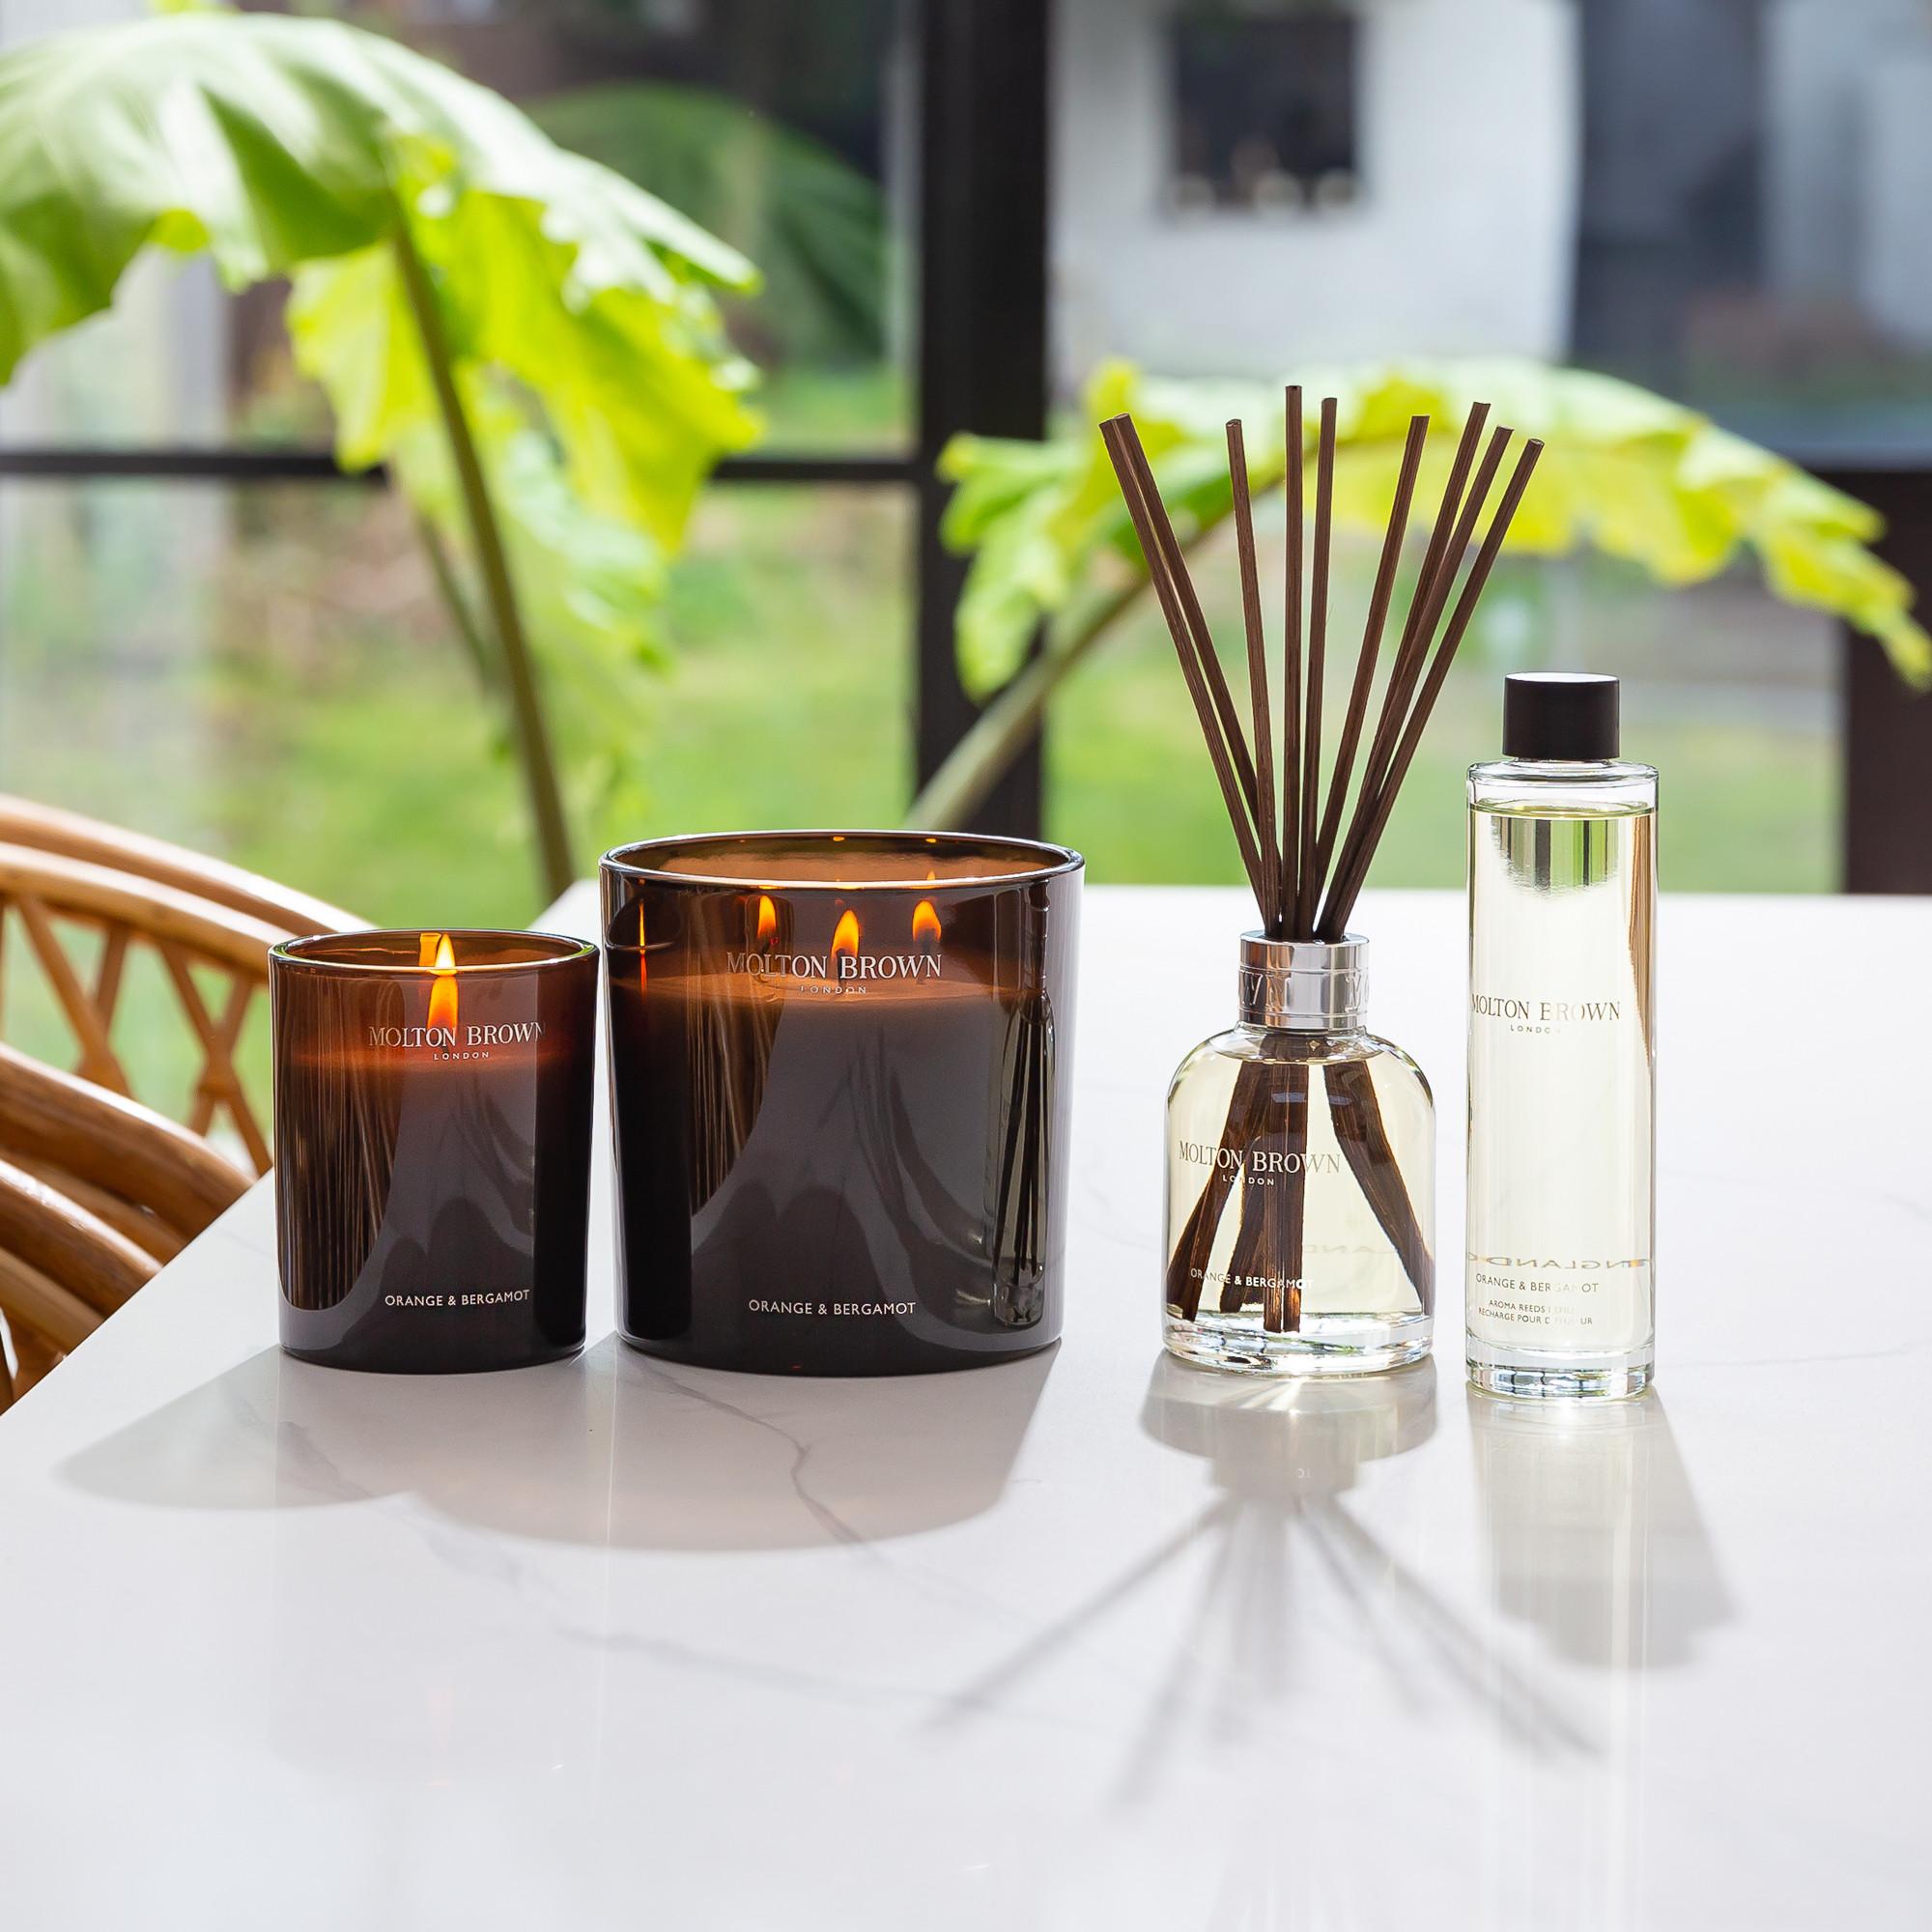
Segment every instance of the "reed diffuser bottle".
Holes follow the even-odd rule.
[[[1339,942],[1274,940],[1253,931],[1240,941],[1239,1024],[1190,1052],[1175,1076],[1168,1100],[1166,1340],[1175,1354],[1208,1366],[1264,1372],[1361,1374],[1398,1367],[1429,1352],[1434,1298],[1435,1106],[1416,1062],[1365,1030],[1367,941],[1351,933]]]
[[[1412,1059],[1365,1030],[1366,941],[1348,925],[1378,839],[1542,448],[1526,442],[1465,576],[1462,571],[1513,432],[1499,426],[1483,444],[1489,407],[1477,403],[1466,419],[1400,639],[1373,705],[1383,636],[1431,419],[1411,420],[1342,727],[1330,760],[1322,759],[1322,718],[1339,404],[1321,404],[1311,570],[1303,572],[1304,437],[1300,390],[1288,389],[1284,424],[1287,554],[1278,759],[1242,425],[1227,424],[1234,522],[1239,557],[1252,735],[1244,728],[1139,437],[1127,416],[1106,422],[1101,431],[1179,657],[1264,923],[1241,939],[1238,1024],[1190,1052],[1176,1074],[1168,1098],[1164,1339],[1172,1353],[1206,1366],[1260,1374],[1363,1374],[1398,1368],[1429,1351],[1433,1315],[1434,1111],[1427,1083]]]
[[[1468,1375],[1479,1390],[1515,1397],[1617,1398],[1646,1387],[1654,1369],[1654,1017],[1657,772],[1620,759],[1617,680],[1599,676],[1520,675],[1506,680],[1503,760],[1472,767],[1468,777],[1470,970],[1466,1293]]]

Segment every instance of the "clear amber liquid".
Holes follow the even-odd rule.
[[[1187,1359],[1224,1368],[1277,1374],[1378,1372],[1417,1358],[1430,1345],[1434,1275],[1434,1113],[1427,1084],[1406,1055],[1369,1035],[1317,1036],[1241,1028],[1205,1042],[1182,1063],[1169,1094],[1165,1329],[1168,1349]]]
[[[1618,1379],[1626,1368],[1647,1377],[1654,1325],[1654,998],[1655,810],[1645,804],[1596,811],[1517,801],[1494,805],[1471,805],[1468,1212],[1465,1299],[1472,1372],[1496,1369],[1552,1376],[1602,1370],[1610,1381],[1562,1392],[1629,1392]]]

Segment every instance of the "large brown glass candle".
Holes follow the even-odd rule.
[[[271,949],[281,1341],[289,1353],[339,1367],[411,1373],[510,1368],[573,1354],[584,1342],[587,1207],[598,959],[595,946],[564,937],[485,931],[367,931],[297,939]]]
[[[1038,1350],[1057,1338],[1061,1322],[1073,987],[1081,859],[1063,848],[1012,840],[886,833],[780,833],[674,839],[618,849],[602,867],[619,1209],[621,1331],[639,1348],[684,1361],[753,1371],[865,1375],[966,1367]]]

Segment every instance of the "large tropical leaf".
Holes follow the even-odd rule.
[[[1303,370],[1298,377],[1310,393],[1338,397],[1337,522],[1380,532],[1410,416],[1427,412],[1438,427],[1416,495],[1419,526],[1438,499],[1456,432],[1477,396],[1495,405],[1495,419],[1545,440],[1547,450],[1509,534],[1512,550],[1552,556],[1584,545],[1639,564],[1667,584],[1716,576],[1744,552],[1755,553],[1776,595],[1836,613],[1881,641],[1904,677],[1932,685],[1932,641],[1912,615],[1912,587],[1866,547],[1882,528],[1876,513],[1690,411],[1614,379],[1511,359]],[[1062,680],[1102,641],[1148,579],[1095,425],[1131,410],[1183,541],[1196,540],[1232,514],[1224,425],[1241,418],[1255,488],[1278,487],[1286,472],[1283,391],[1272,384],[1155,380],[1120,361],[1097,373],[1077,424],[1041,443],[958,437],[941,457],[954,485],[944,534],[972,560],[957,617],[956,644],[963,682],[990,702],[911,805],[907,822],[928,828],[965,825],[1032,735]]]
[[[601,161],[674,205],[758,262],[766,292],[753,322],[787,359],[870,358],[882,349],[887,273],[885,206],[879,186],[820,143],[759,115],[743,101],[698,88],[640,82],[620,82],[569,91],[534,104],[532,115],[562,145]]]
[[[1881,640],[1903,675],[1932,683],[1932,641],[1913,617],[1911,586],[1866,547],[1882,531],[1878,515],[1772,453],[1719,429],[1699,413],[1613,379],[1512,359],[1302,371],[1309,393],[1338,397],[1337,519],[1342,525],[1380,531],[1411,414],[1428,412],[1439,426],[1416,498],[1420,523],[1437,497],[1456,430],[1475,397],[1492,401],[1496,419],[1545,440],[1548,448],[1509,536],[1512,551],[1554,556],[1586,546],[1639,564],[1662,583],[1684,584],[1714,577],[1746,553],[1754,554],[1778,596],[1833,612]],[[1282,391],[1276,385],[1156,380],[1117,362],[1095,377],[1078,424],[1044,443],[955,439],[942,464],[957,486],[946,522],[948,541],[974,555],[958,621],[959,663],[968,687],[982,696],[1004,687],[1019,668],[1042,621],[1065,623],[1059,656],[1086,647],[1097,587],[1140,569],[1130,527],[1094,424],[1131,409],[1177,521],[1198,532],[1231,514],[1224,423],[1243,420],[1256,488],[1275,486],[1284,476]]]
[[[402,230],[424,264],[543,651],[639,657],[650,647],[649,599],[700,484],[721,452],[746,444],[757,427],[743,399],[753,374],[722,335],[715,292],[755,283],[744,257],[633,183],[558,146],[508,101],[388,40],[329,21],[261,14],[190,14],[54,37],[0,57],[0,381],[35,344],[108,305],[127,268],[145,247],[210,254],[228,286],[292,276],[291,330],[300,363],[327,391],[346,466],[387,462],[454,546],[469,538],[419,335],[405,299],[394,241]],[[623,724],[600,706],[607,732]]]

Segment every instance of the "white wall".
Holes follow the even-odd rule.
[[[1561,355],[1568,344],[1578,174],[1579,83],[1574,0],[1362,0],[1361,201],[1352,209],[1326,213],[1169,213],[1165,201],[1173,135],[1163,26],[1174,0],[1062,0],[1055,71],[1054,255],[1058,370],[1074,384],[1107,354],[1122,354],[1168,373],[1279,375],[1301,359],[1466,352]]]
[[[1865,93],[1867,131],[1863,174],[1865,214],[1858,289],[1865,311],[1896,341],[1932,349],[1932,34],[1919,50],[1896,53],[1871,74]]]

